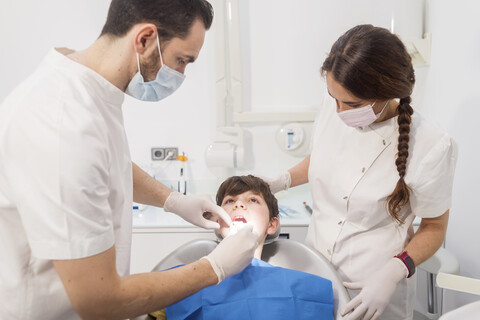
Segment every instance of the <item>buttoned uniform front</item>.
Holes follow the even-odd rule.
[[[68,58],[53,48],[36,71],[11,93],[0,107],[0,254],[2,261],[0,265],[0,319],[79,319],[70,302],[51,260],[76,259],[95,255],[115,246],[117,271],[122,275],[128,275],[131,241],[133,184],[132,177],[132,166],[124,126],[121,106],[124,99],[124,93],[94,71]]]
[[[454,140],[436,126],[428,122],[416,112],[412,116],[410,130],[409,154],[405,179],[412,191],[409,204],[401,210],[400,215],[405,222],[401,225],[394,221],[386,209],[386,199],[394,189],[399,177],[395,164],[398,136],[398,116],[369,126],[354,128],[346,126],[336,114],[335,99],[328,97],[320,110],[315,123],[308,176],[313,199],[313,212],[306,239],[306,243],[320,251],[335,267],[344,281],[350,282],[359,281],[380,268],[390,259],[403,250],[414,234],[412,223],[415,217],[430,218],[440,216],[450,208],[454,170],[457,156],[457,149]],[[390,303],[380,319],[408,319],[412,317],[415,288],[415,276],[404,280],[399,283]],[[352,298],[360,292],[349,290]]]

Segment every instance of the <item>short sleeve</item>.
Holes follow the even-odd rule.
[[[417,216],[423,218],[432,218],[440,216],[444,213],[451,207],[453,182],[454,175],[457,158],[457,146],[455,142],[451,137],[444,135],[435,144],[420,163],[419,167],[417,168],[413,182],[409,184],[412,190],[410,201],[412,212]]]
[[[104,126],[93,116],[89,115],[81,105],[75,104],[66,107],[59,101],[54,101],[47,97],[39,97],[35,108],[23,108],[11,123],[6,136],[4,150],[7,155],[5,166],[7,173],[7,178],[13,200],[21,218],[27,240],[34,257],[42,259],[76,259],[100,253],[111,247],[114,242],[112,215],[109,203],[109,163]]]
[[[329,117],[332,117],[332,110],[335,110],[335,101],[328,93],[326,90],[322,103],[318,109],[313,125],[311,137],[309,143],[309,154],[311,154],[313,150],[316,140],[322,137],[321,131],[327,126],[329,121]]]

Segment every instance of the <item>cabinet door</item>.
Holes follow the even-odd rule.
[[[214,233],[210,231],[198,232],[145,232],[141,232],[134,232],[132,236],[131,265],[131,274],[136,273],[149,272],[164,258],[175,249],[186,243],[196,239],[217,239]]]
[[[305,241],[308,226],[290,226],[286,227],[282,226],[280,232],[280,237],[282,238],[286,238],[298,241],[304,243]]]

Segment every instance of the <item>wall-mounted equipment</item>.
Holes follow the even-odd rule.
[[[427,19],[426,18],[426,4],[425,0],[394,0],[391,21],[391,31],[399,36],[405,44],[407,50],[412,58],[412,62],[414,66],[426,66],[430,64],[431,46],[431,41],[432,37],[431,33],[426,32]]]
[[[276,139],[277,143],[281,150],[291,155],[298,156],[306,156],[309,152],[310,140],[313,123],[289,123],[284,125],[277,131],[276,135]]]
[[[235,169],[242,168],[245,162],[244,141],[244,133],[242,128],[238,127],[222,127],[217,129],[217,136],[215,141],[208,145],[205,154],[205,159],[206,163],[209,168],[219,167],[224,168]]]

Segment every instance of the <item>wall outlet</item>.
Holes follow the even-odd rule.
[[[164,148],[155,147],[151,148],[151,159],[155,161],[156,160],[164,160],[165,158],[165,148]]]
[[[168,157],[167,161],[168,160],[176,160],[178,155],[178,148],[176,147],[167,147],[165,148],[164,149],[165,153],[164,157]],[[169,154],[172,153],[172,154],[170,157]]]

